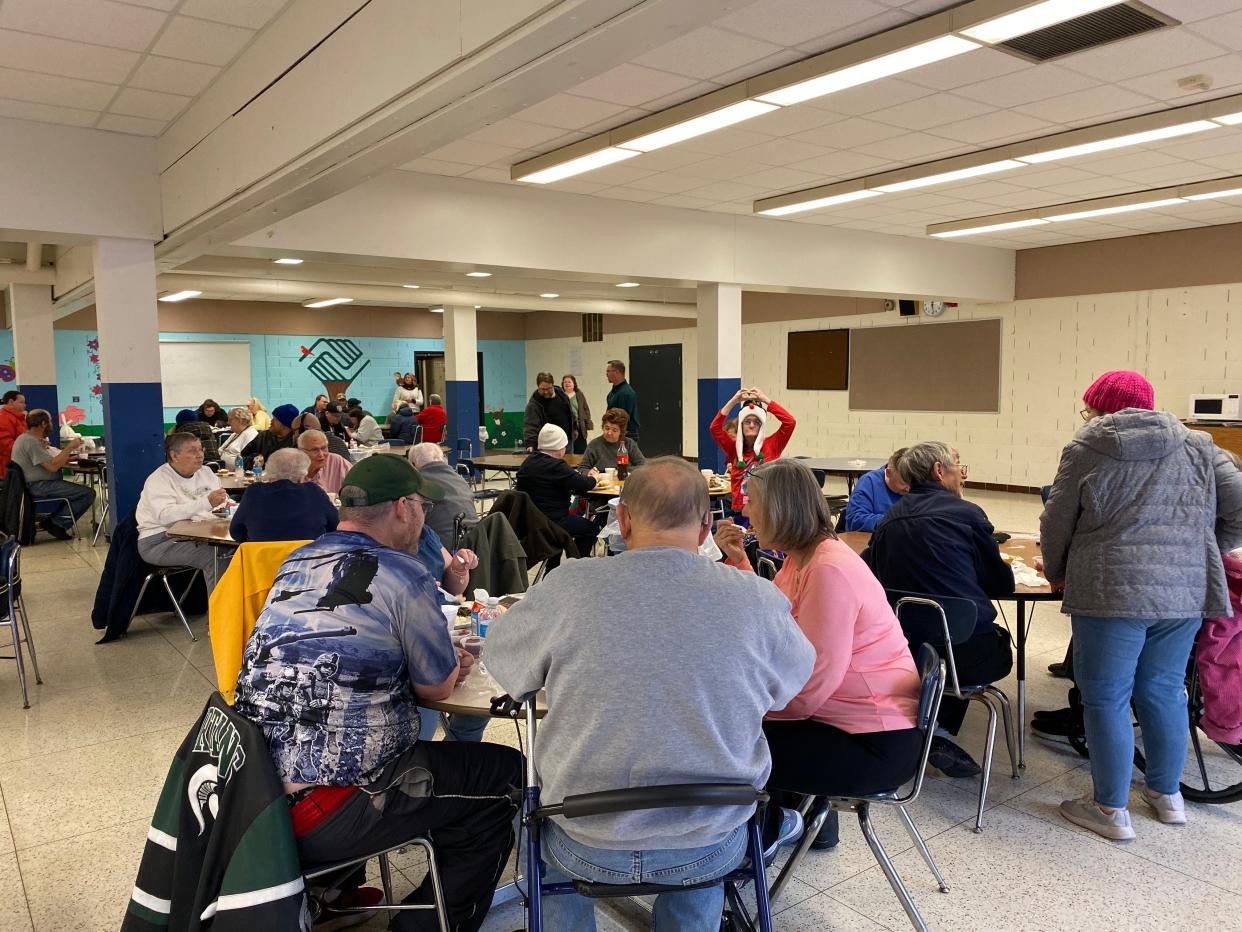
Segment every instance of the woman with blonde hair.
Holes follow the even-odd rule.
[[[271,420],[270,415],[260,400],[256,397],[251,397],[248,401],[247,407],[251,414],[251,424],[257,432],[266,430],[270,428]]]

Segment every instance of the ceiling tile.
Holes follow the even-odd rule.
[[[693,209],[704,209],[708,207],[713,203],[711,200],[678,194],[660,198],[652,202],[652,203],[664,206]]]
[[[886,7],[869,0],[834,0],[830,4],[818,0],[759,0],[716,21],[714,25],[748,36],[784,46],[796,46],[806,41],[807,37],[827,34],[886,12]]]
[[[698,82],[684,76],[627,63],[614,68],[576,86],[572,90],[576,95],[626,106],[639,106],[652,100],[667,96],[694,85]]]
[[[173,11],[182,0],[121,0],[130,4],[168,12]]]
[[[901,129],[861,118],[852,118],[794,135],[790,139],[829,148],[850,149],[898,136],[905,135]]]
[[[703,155],[727,155],[749,147],[772,141],[772,137],[736,127],[732,127],[692,139],[680,144],[680,148]]]
[[[118,89],[113,85],[45,75],[5,68],[0,68],[0,97],[84,109],[103,110]]]
[[[1155,98],[1179,104],[1214,98],[1232,90],[1236,93],[1238,86],[1242,84],[1242,54],[1234,53],[1172,68],[1155,71],[1119,82],[1121,86]],[[1209,90],[1196,93],[1188,93],[1177,85],[1178,79],[1195,74],[1205,74],[1212,78],[1213,84]]]
[[[468,135],[466,139],[522,149],[534,148],[548,151],[566,143],[559,142],[567,136],[565,130],[508,118],[483,127]]]
[[[146,55],[128,84],[134,87],[196,97],[202,93],[220,72],[219,67],[193,62],[188,62],[151,55]]]
[[[619,186],[626,185],[647,177],[653,173],[640,167],[634,167],[627,163],[619,163],[597,170],[583,177],[593,183],[611,186]]]
[[[616,186],[599,191],[596,196],[606,197],[615,199],[638,202],[648,202],[656,200],[662,196],[659,192],[650,191],[622,186]]]
[[[817,128],[844,119],[843,115],[813,108],[793,106],[781,108],[747,121],[746,126],[754,131],[771,136],[789,136]]]
[[[641,155],[633,159],[629,160],[628,164],[649,171],[666,171],[675,170],[696,162],[702,161],[703,157],[702,153],[689,151],[677,146],[673,146]]]
[[[828,178],[850,177],[887,170],[893,166],[893,161],[849,151],[836,151],[789,163],[789,167],[818,174]]]
[[[421,173],[454,176],[462,175],[471,170],[472,166],[456,162],[449,162],[423,157],[398,166],[398,170],[417,172]]]
[[[1204,20],[1187,27],[1191,31],[1217,44],[1233,50],[1242,49],[1242,10],[1235,10],[1234,12]]]
[[[43,36],[0,29],[0,62],[11,68],[115,84],[123,83],[141,56],[135,52],[92,45]]]
[[[771,167],[758,172],[740,176],[736,179],[741,183],[758,186],[778,194],[782,189],[795,190],[820,184],[822,179],[818,174],[782,167]]]
[[[508,171],[488,166],[481,166],[470,170],[465,176],[477,180],[492,182],[507,182],[511,181],[510,175]]]
[[[7,28],[135,51],[145,51],[167,18],[163,12],[102,0],[5,0],[0,6],[0,28]]]
[[[908,162],[915,162],[933,156],[945,157],[964,148],[961,144],[947,139],[923,133],[905,133],[899,136],[857,147],[864,154]]]
[[[897,10],[888,10],[878,15],[808,40],[797,45],[800,50],[808,54],[815,54],[845,45],[899,26],[911,21],[914,17],[909,12]]]
[[[733,84],[801,60],[807,57],[805,53],[795,49],[783,49],[775,53],[712,76],[712,80],[721,85]]]
[[[166,122],[173,119],[180,114],[191,101],[191,98],[145,90],[126,88],[118,95],[109,108],[111,112],[125,115],[142,117]]]
[[[427,154],[427,158],[478,166],[484,166],[503,158],[511,158],[521,151],[520,149],[476,141],[463,140],[457,140]]]
[[[1075,160],[1074,166],[1083,170],[1097,172],[1102,175],[1106,176],[1118,173],[1162,166],[1176,163],[1179,159],[1169,153],[1140,148],[1131,150],[1121,150]],[[1205,152],[1204,155],[1217,153]]]
[[[0,98],[0,116],[43,122],[75,126],[92,126],[100,115],[97,111],[55,106],[25,101],[12,100]]]
[[[663,110],[692,99],[703,96],[716,90],[720,89],[721,85],[715,82],[703,81],[697,81],[679,91],[649,101],[644,104],[643,109],[653,111]]]
[[[233,26],[176,16],[169,24],[151,51],[155,54],[213,65],[226,65],[243,49],[253,36],[253,31]]]
[[[1242,153],[1226,155],[1205,158],[1201,160],[1202,164],[1212,167],[1222,172],[1229,173],[1242,173]]]
[[[1134,108],[1163,109],[1157,102],[1146,96],[1113,85],[1104,85],[1093,88],[1019,106],[1014,109],[1022,113],[1051,122],[1071,125],[1078,122],[1098,117],[1116,118],[1119,113]]]
[[[1003,110],[965,120],[936,127],[936,134],[952,139],[977,145],[994,144],[1020,137],[1031,137],[1059,131],[1061,127],[1014,111]]]
[[[685,167],[680,173],[708,180],[730,181],[745,174],[752,174],[770,167],[738,156],[717,156]]]
[[[695,30],[638,57],[635,63],[656,69],[703,79],[710,79],[717,75],[782,51],[779,46],[708,26]]]
[[[869,115],[872,120],[912,130],[922,130],[986,114],[995,108],[948,94],[937,94],[930,97],[879,110]]]
[[[1215,177],[1220,173],[1212,167],[1191,162],[1183,162],[1173,165],[1144,169],[1122,174],[1118,177],[1144,185],[1159,186],[1172,185]]]
[[[1227,129],[1211,131],[1192,142],[1185,141],[1169,140],[1170,145],[1161,146],[1158,151],[1150,154],[1163,156],[1168,162],[1179,159],[1198,160],[1215,156],[1232,154],[1242,151],[1242,127],[1232,127]],[[1137,167],[1152,167],[1150,164]]]
[[[515,114],[517,118],[531,122],[565,129],[576,130],[616,116],[624,112],[625,108],[614,104],[567,94],[558,94]]]
[[[955,94],[1003,108],[1012,107],[1097,86],[1096,82],[1082,75],[1066,70],[1055,65],[1044,64],[1036,67],[957,88]]]
[[[1106,177],[1097,177],[1059,185],[1050,186],[1040,190],[1051,194],[1054,200],[1077,199],[1087,199],[1128,192],[1135,189],[1135,183],[1122,178]]]
[[[99,129],[135,135],[152,136],[159,136],[166,124],[162,121],[145,119],[136,117],[112,114],[104,114],[100,119],[97,125]]]
[[[718,200],[728,200],[733,201],[742,199],[759,197],[765,193],[764,189],[751,185],[746,185],[725,181],[718,181],[689,192],[693,196]]]
[[[693,175],[670,172],[659,172],[631,182],[631,186],[644,190],[654,191],[663,194],[681,194],[704,185],[705,178]]]
[[[948,90],[1008,74],[1035,66],[1017,57],[994,49],[983,48],[958,56],[918,68],[905,74],[903,78],[911,83],[938,90]]]
[[[1060,59],[1059,63],[1065,68],[1106,81],[1114,82],[1144,74],[1155,62],[1164,67],[1210,58],[1229,50],[1209,42],[1183,29],[1167,29],[1119,41]]]
[[[1161,11],[1184,23],[1191,23],[1236,9],[1236,0],[1159,0],[1158,5]]]
[[[289,0],[187,0],[178,12],[185,15],[255,30],[262,28],[283,7],[287,4]]]
[[[737,151],[739,157],[768,165],[784,165],[803,160],[830,154],[831,149],[787,138],[785,139],[772,139]]]

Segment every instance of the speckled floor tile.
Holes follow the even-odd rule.
[[[1212,928],[1242,928],[1242,898],[1131,854],[1127,846],[1110,845],[1005,805],[991,812],[988,831],[978,836],[961,826],[930,841],[929,846],[953,888],[947,896],[930,889],[910,890],[929,928],[999,932],[1036,929],[1101,930],[1200,929],[1210,915]],[[831,888],[830,895],[894,930],[908,926],[900,905],[878,867]],[[916,852],[908,851],[893,859],[906,884],[921,867]]]
[[[776,914],[773,921],[776,932],[877,932],[886,928],[829,895],[820,893]]]
[[[0,885],[0,932],[31,932],[33,928],[25,894],[25,889],[18,871],[18,862],[14,853],[0,855],[0,877],[5,878]]]
[[[14,844],[7,812],[7,807],[0,798],[0,856],[14,853]],[[2,795],[2,787],[0,787],[0,795]]]
[[[14,842],[19,850],[128,822],[141,815],[151,817],[171,761],[189,728],[178,727],[0,765],[0,784],[9,812]],[[82,780],[83,774],[104,773],[110,775],[106,783]]]

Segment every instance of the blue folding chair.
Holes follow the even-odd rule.
[[[554,805],[541,805],[533,754],[536,719],[534,698],[525,702],[528,737],[533,751],[526,758],[526,787],[523,793],[522,821],[527,831],[526,860],[528,932],[543,932],[543,897],[574,894],[595,898],[635,897],[678,892],[724,883],[726,899],[726,914],[736,932],[771,932],[772,928],[760,827],[763,805],[768,799],[766,792],[746,784],[691,784],[637,787],[569,796]],[[572,819],[620,812],[672,808],[739,806],[756,805],[756,811],[748,823],[747,855],[740,866],[721,878],[701,884],[672,886],[656,884],[611,885],[585,882],[545,883],[545,866],[542,859],[541,838],[543,821],[553,816]],[[738,888],[748,882],[754,884],[755,914],[753,920]]]

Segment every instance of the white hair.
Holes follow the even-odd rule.
[[[407,453],[410,462],[417,468],[421,468],[430,462],[445,461],[443,451],[437,443],[425,442],[413,446]]]
[[[306,478],[310,465],[310,458],[302,450],[290,448],[282,448],[273,452],[267,460],[261,479],[266,482],[272,482],[282,480],[298,481]]]

